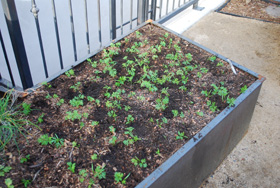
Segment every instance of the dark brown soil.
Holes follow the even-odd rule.
[[[5,177],[13,179],[13,184],[17,187],[23,187],[21,179],[33,180],[29,187],[48,187],[52,186],[65,187],[88,187],[90,179],[94,180],[96,187],[123,187],[120,183],[114,183],[114,172],[124,172],[124,177],[130,174],[124,187],[134,187],[152,172],[206,125],[224,109],[228,106],[226,98],[237,98],[240,94],[240,88],[246,85],[249,86],[257,79],[240,70],[234,75],[229,65],[218,58],[212,62],[208,59],[212,55],[172,34],[165,38],[164,36],[167,31],[149,24],[138,30],[143,34],[139,37],[134,33],[128,36],[129,42],[121,41],[120,53],[110,57],[116,64],[110,64],[116,71],[115,78],[104,72],[105,64],[100,63],[94,68],[86,61],[73,69],[76,76],[69,77],[62,75],[48,84],[52,87],[44,86],[35,91],[23,101],[31,105],[32,111],[28,118],[33,122],[37,122],[40,115],[44,114],[43,122],[38,124],[43,131],[27,126],[31,133],[26,138],[20,137],[18,141],[19,155],[16,145],[12,144],[7,147],[5,152],[2,156],[2,163],[6,166],[11,166],[12,170]],[[131,82],[126,80],[124,84],[118,87],[115,82],[123,76],[129,76],[123,65],[128,60],[137,61],[144,60],[138,55],[147,52],[147,62],[142,65],[134,64],[135,74]],[[47,134],[52,137],[56,135],[64,140],[63,146],[57,148],[53,145],[42,146],[37,140],[42,134]],[[204,90],[213,92],[214,88],[211,84],[228,89],[228,96],[223,98],[216,94],[207,97],[200,93]],[[132,137],[125,133],[127,127],[134,127],[133,135],[138,136],[139,140],[127,146],[122,142]],[[65,120],[66,112],[73,112],[75,109],[79,114],[88,113],[88,117],[83,117],[79,120]],[[98,180],[91,171],[97,167],[104,167],[106,174],[106,179]],[[156,109],[156,99],[167,96],[169,100],[166,109]],[[150,47],[159,45],[163,37],[167,45],[155,53],[158,57],[153,59]],[[70,100],[80,95],[84,95],[83,106],[75,107],[70,104]],[[147,168],[142,168],[133,164],[131,158],[146,159]],[[138,53],[130,53],[125,50],[131,47],[136,42],[143,42]],[[150,91],[138,81],[142,79],[148,81],[156,87],[157,91]],[[166,59],[166,54],[182,54],[181,60],[173,61]],[[112,97],[108,98],[106,86],[112,87],[108,91],[111,95],[119,89],[124,91],[118,97]],[[106,53],[102,52],[91,58],[93,62],[105,59]],[[83,183],[78,180],[82,177],[78,174],[84,168],[88,174]],[[76,164],[75,173],[71,172],[66,164],[71,161]],[[207,104],[209,100],[216,103],[217,109],[214,113]],[[161,85],[158,81],[169,74],[174,76]],[[112,108],[108,106],[108,101],[117,101],[121,106]],[[19,163],[20,159],[29,154],[31,159],[24,163]],[[188,77],[188,81],[184,83],[179,71],[184,69],[184,75]],[[187,136],[183,139],[176,139],[179,130]],[[108,112],[114,110],[117,116],[113,118],[108,116]],[[109,143],[113,136],[118,137],[115,145]],[[58,99],[64,99],[64,104],[57,106]],[[70,87],[79,82],[80,86],[75,90]],[[4,187],[4,176],[0,178],[0,186]],[[188,53],[192,53],[192,61],[184,55]],[[93,154],[99,155],[97,160],[90,159]],[[79,147],[72,147],[72,141],[76,141]],[[58,97],[45,99],[48,94],[52,97],[55,93]],[[174,110],[183,115],[174,117]],[[110,125],[116,129],[113,134],[109,129]],[[133,121],[129,123],[128,115],[132,115]],[[87,96],[93,97],[95,101],[88,101]],[[168,94],[160,93],[167,87]],[[157,79],[151,76],[157,70]],[[125,105],[130,107],[129,111],[124,111]],[[169,123],[163,123],[162,118],[166,118]],[[216,66],[221,61],[225,66]],[[143,78],[146,69],[148,73],[147,77]],[[96,120],[99,125],[91,126]],[[116,47],[109,47],[110,50],[116,50]],[[172,42],[169,49],[168,44],[172,38]],[[182,90],[182,86],[186,86],[186,91]],[[175,51],[176,43],[179,47]],[[122,59],[127,55],[127,60]],[[135,91],[135,95],[129,94]],[[82,121],[84,126],[80,127]],[[101,71],[97,75],[96,71]],[[155,153],[160,150],[160,154]]]
[[[251,0],[251,2],[247,4],[246,1],[247,0],[230,0],[230,1],[221,11],[223,12],[230,13],[242,16],[250,17],[253,18],[267,21],[280,23],[280,18],[274,17],[270,15],[266,12],[266,8],[269,6],[278,7],[275,4],[266,2],[262,0]]]

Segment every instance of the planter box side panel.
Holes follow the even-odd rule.
[[[205,178],[206,179],[220,164],[233,149],[248,131],[250,121],[252,117],[259,93],[262,84],[257,81],[254,85],[252,91],[246,93],[238,98],[236,107],[224,110],[222,113],[211,122],[196,136],[198,139],[195,138],[190,140],[187,144],[180,149],[152,174],[137,186],[137,188],[143,187],[158,188],[181,187],[199,187]]]

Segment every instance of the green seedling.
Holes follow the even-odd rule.
[[[52,144],[54,144],[56,148],[57,148],[61,147],[64,143],[64,139],[62,138],[58,138],[57,134],[55,134],[55,137],[51,137],[51,139],[49,143]]]
[[[99,123],[98,121],[97,121],[92,121],[91,125],[94,127],[100,124]]]
[[[68,77],[75,76],[74,70],[72,69],[71,69],[67,71],[66,70],[65,75]]]
[[[93,97],[89,96],[87,96],[87,99],[89,102],[93,102],[95,99]]]
[[[177,117],[179,114],[178,110],[172,110],[173,117]]]
[[[116,120],[117,115],[114,110],[112,110],[107,113],[109,117],[112,117]]]
[[[45,98],[47,99],[51,99],[53,97],[49,94],[47,94]]]
[[[163,117],[162,120],[163,123],[167,124],[168,123],[168,119],[165,117]]]
[[[80,129],[82,129],[85,125],[85,123],[84,122],[80,122]]]
[[[76,163],[68,162],[67,161],[68,169],[73,173],[75,173]]]
[[[200,78],[202,77],[202,73],[201,72],[197,72],[197,77]]]
[[[183,140],[185,138],[186,139],[189,137],[185,136],[185,133],[183,132],[178,131],[178,135],[176,137],[177,140],[180,140],[178,139]]]
[[[93,61],[93,63],[91,59],[87,59],[88,63],[94,68],[96,68],[98,63],[96,62],[98,61]]]
[[[184,118],[185,116],[183,112],[180,113],[180,118]]]
[[[60,99],[56,104],[59,106],[62,106],[60,105],[64,104],[64,99]]]
[[[2,165],[0,165],[0,177],[3,176],[1,177],[5,176],[5,173],[11,172],[10,171],[12,168],[10,166],[6,166],[6,167]]]
[[[208,58],[209,61],[214,62],[216,60],[216,56],[212,56]]]
[[[212,112],[216,112],[217,108],[216,103],[215,102],[211,102],[210,99],[208,102],[207,100],[207,105]]]
[[[93,187],[91,186],[95,184],[94,180],[91,178],[90,178],[88,186],[88,188],[89,188]]]
[[[240,89],[240,93],[244,93],[248,88],[247,89],[247,85],[245,85]]]
[[[112,134],[115,134],[116,129],[112,126],[110,126],[109,129]]]
[[[21,158],[20,161],[20,163],[24,163],[27,162],[30,158],[30,154],[26,155],[26,156]]]
[[[68,102],[74,107],[84,106],[83,105],[83,98],[84,100],[85,96],[81,94],[78,95],[80,96],[76,96],[71,100]]]
[[[81,85],[81,82],[77,82],[77,83],[71,86],[70,85],[70,89],[73,89],[75,92],[79,90]]]
[[[218,62],[216,66],[218,67],[219,66],[223,67],[225,65],[221,62]]]
[[[128,115],[126,119],[126,124],[130,124],[131,123],[134,121],[134,117],[132,115]]]
[[[7,178],[6,180],[5,178],[5,184],[7,187],[8,188],[14,188],[14,186],[12,184],[13,182],[11,178]]]
[[[82,117],[82,115],[77,112],[79,111],[75,110],[72,112],[69,111],[65,113],[68,115],[66,115],[65,120],[72,120],[73,121],[77,119],[78,120],[80,120]]]
[[[52,85],[46,82],[42,82],[42,85],[48,87],[46,88],[51,88],[52,86]]]
[[[231,107],[235,105],[235,100],[237,99],[233,98],[227,97],[227,105],[228,103],[230,108]]]
[[[91,159],[93,160],[97,160],[98,159],[98,155],[97,154],[93,154],[92,156],[91,154]]]
[[[38,143],[44,146],[44,145],[48,145],[50,142],[52,137],[49,137],[48,134],[43,134],[45,135],[41,135],[38,139],[38,141],[37,139]]]
[[[30,106],[32,105],[24,102],[22,103],[23,111],[22,111],[25,115],[29,115],[31,111],[31,107]]]
[[[94,171],[93,164],[92,165],[92,170],[94,177],[98,178],[99,180],[104,179],[106,179],[105,165],[104,167],[97,166]]]
[[[139,158],[135,157],[136,158],[132,158],[131,161],[135,166],[139,166],[141,168],[146,168],[147,166],[146,159],[142,159],[140,160]]]
[[[31,185],[31,180],[27,180],[23,179],[21,180],[25,188],[27,188],[30,183]]]
[[[109,141],[110,144],[115,145],[117,141],[117,137],[116,136],[112,136],[112,137]]]
[[[202,117],[204,116],[204,113],[201,111],[197,112],[196,113],[196,114]]]
[[[87,169],[81,169],[79,172],[80,178],[79,176],[79,180],[82,184],[83,183],[85,179],[88,175],[87,171],[85,170]]]
[[[130,176],[130,172],[125,178],[123,178],[124,174],[120,172],[116,172],[115,171],[114,176],[115,183],[120,183],[124,185],[125,183],[126,185],[126,179]]]
[[[161,156],[161,154],[159,148],[157,148],[156,155]]]
[[[38,121],[36,122],[41,123],[43,122],[43,118],[45,114],[43,113],[38,117]]]
[[[205,74],[209,71],[208,70],[207,68],[200,68],[200,71]]]
[[[72,145],[73,148],[78,147],[78,145],[76,141],[74,141],[73,140]]]

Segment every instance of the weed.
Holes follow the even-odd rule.
[[[207,102],[207,105],[212,112],[216,112],[217,108],[216,103],[215,102],[211,102],[209,99]]]
[[[161,154],[159,148],[157,148],[156,155],[161,156]]]
[[[216,56],[212,56],[208,58],[209,61],[214,62],[216,60]]]
[[[85,98],[84,95],[80,94],[78,95],[80,96],[76,96],[71,100],[68,102],[74,107],[84,106],[83,105],[83,99]]]
[[[200,68],[201,72],[206,74],[208,71],[208,69],[206,68]]]
[[[223,67],[225,65],[221,62],[218,62],[216,66],[218,67],[219,66]]]
[[[233,98],[227,97],[227,104],[229,104],[229,107],[235,106],[235,100],[237,99]]]
[[[71,86],[70,85],[70,89],[73,89],[75,92],[79,90],[81,85],[81,82],[77,82],[77,83]]]
[[[115,145],[117,141],[117,137],[116,136],[112,136],[112,137],[109,141],[110,144]]]
[[[26,155],[26,156],[21,158],[20,161],[20,163],[24,163],[27,162],[30,158],[30,154]]]
[[[62,106],[60,105],[64,104],[64,99],[60,99],[56,104],[59,106]]]
[[[140,38],[142,35],[142,33],[138,31],[134,32],[136,33],[136,38]]]
[[[180,140],[178,139],[183,140],[185,138],[186,139],[189,137],[185,136],[185,133],[183,132],[178,131],[178,135],[176,137],[177,140]]]
[[[93,102],[95,99],[93,97],[89,96],[87,96],[87,99],[89,102]]]
[[[92,121],[91,125],[94,127],[95,126],[99,125],[99,122],[97,121]]]
[[[42,82],[42,85],[48,87],[46,88],[51,88],[52,86],[52,85],[46,82]]]
[[[197,72],[197,77],[199,78],[203,77],[202,76],[201,72]]]
[[[0,177],[3,176],[5,176],[5,173],[8,173],[12,168],[10,166],[6,166],[6,167],[2,165],[0,165]]]
[[[75,173],[76,163],[68,162],[67,161],[68,169],[73,173]]]
[[[31,111],[31,107],[30,106],[32,105],[24,102],[22,104],[23,109],[23,113],[26,115],[30,115],[29,114]]]
[[[180,118],[184,118],[185,116],[183,112],[180,113]]]

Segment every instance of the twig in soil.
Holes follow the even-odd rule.
[[[230,65],[232,70],[235,75],[237,74],[235,69],[233,65],[232,64],[231,60],[229,59],[227,59],[227,61]]]
[[[72,159],[72,155],[74,148],[73,146],[69,155],[70,162],[71,161],[72,161],[71,157]]]
[[[57,168],[62,161],[61,159],[57,164],[56,167]],[[70,158],[70,160],[71,160],[71,159]]]
[[[33,180],[31,181],[35,181],[36,177],[38,176],[40,172],[43,168],[39,169],[41,170],[38,170],[34,176]]]
[[[35,168],[43,165],[43,163],[38,163],[40,164],[37,164],[29,166],[29,168]]]

